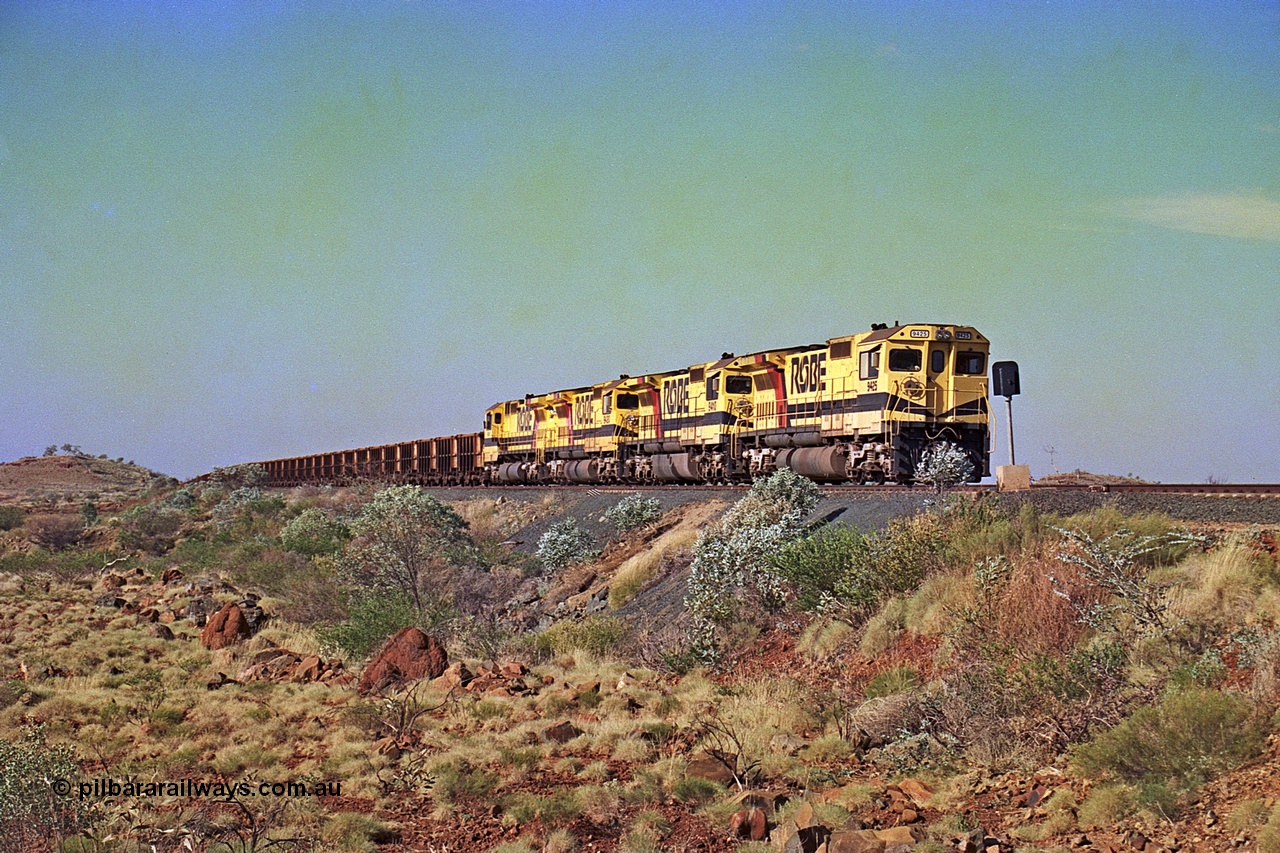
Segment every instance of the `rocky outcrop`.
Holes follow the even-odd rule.
[[[252,635],[250,626],[239,606],[229,602],[210,617],[200,636],[200,642],[206,649],[217,650],[237,644]]]
[[[387,642],[366,668],[357,686],[361,693],[377,693],[401,688],[410,683],[425,678],[435,679],[442,675],[447,667],[447,655],[440,643],[414,626],[399,631]]]
[[[252,657],[249,664],[237,674],[237,681],[244,683],[258,681],[304,683],[346,684],[352,680],[352,676],[344,672],[341,661],[336,659],[325,660],[316,655],[305,655],[282,648],[272,647],[259,652]]]

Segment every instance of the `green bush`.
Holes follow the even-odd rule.
[[[280,540],[285,549],[308,556],[331,554],[340,551],[350,537],[350,529],[342,522],[331,518],[319,509],[311,508],[304,510],[297,516],[287,523],[281,531]]]
[[[26,514],[21,508],[12,506],[0,506],[0,531],[5,531],[15,529],[23,526],[26,518]]]
[[[1168,694],[1158,705],[1141,708],[1125,721],[1072,750],[1072,760],[1082,773],[1097,776],[1111,776],[1130,783],[1141,782],[1148,786],[1160,783],[1184,790],[1192,789],[1222,772],[1232,769],[1258,754],[1264,743],[1262,728],[1254,717],[1252,703],[1244,697],[1203,689],[1192,689]]]
[[[647,498],[636,493],[625,497],[604,513],[604,519],[622,532],[642,527],[658,520],[662,516],[661,504],[658,498]]]
[[[585,562],[593,558],[597,553],[592,547],[592,541],[590,535],[580,529],[574,519],[566,519],[552,525],[540,538],[537,553],[538,557],[546,568],[555,571],[577,563]]]
[[[865,558],[870,546],[867,538],[852,528],[841,526],[821,528],[813,535],[791,541],[771,558],[772,569],[782,578],[795,587],[798,607],[808,610],[816,609],[833,594],[840,579],[849,573],[853,566]]]
[[[27,729],[21,740],[0,739],[0,851],[23,851],[44,848],[51,840],[68,838],[86,827],[89,815],[78,808],[79,800],[55,789],[54,785],[63,782],[75,785],[78,769],[72,749],[63,743],[55,746],[47,745],[41,727]]]
[[[606,656],[614,652],[624,633],[624,626],[619,620],[603,616],[591,616],[576,622],[563,622],[555,625],[538,635],[534,641],[535,650],[545,653],[561,654],[582,651],[598,656]]]
[[[898,666],[889,669],[872,678],[864,688],[865,695],[868,699],[908,692],[917,688],[920,684],[919,676],[915,668],[908,666]]]
[[[353,659],[362,659],[374,653],[395,631],[420,624],[420,613],[412,600],[402,593],[393,592],[380,594],[368,594],[357,597],[350,603],[348,619],[344,622],[319,632],[322,642],[336,646]]]
[[[392,486],[379,491],[350,525],[355,538],[347,546],[340,565],[350,585],[359,590],[383,593],[398,592],[408,597],[420,611],[426,611],[431,605],[430,589],[445,587],[454,570],[454,558],[468,541],[464,532],[467,524],[451,507],[417,486]]]
[[[892,595],[913,591],[930,574],[946,566],[946,528],[944,520],[932,514],[922,514],[909,518],[898,518],[890,520],[885,530],[871,537],[865,547],[852,552],[852,563],[846,573],[835,583],[835,593],[838,598],[857,607],[871,609]]]
[[[121,525],[117,540],[123,549],[157,555],[163,554],[173,547],[186,516],[183,512],[173,508],[154,505],[138,506],[119,516]]]

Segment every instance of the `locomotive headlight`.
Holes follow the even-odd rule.
[[[942,341],[946,341],[952,339],[952,333],[945,329],[939,329],[936,336],[938,340]]]

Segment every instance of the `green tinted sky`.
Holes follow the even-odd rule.
[[[185,477],[225,464],[478,429],[484,406],[500,399],[772,346],[813,342],[895,319],[971,323],[1022,366],[1024,395],[1015,402],[1020,457],[1038,474],[1077,468],[1171,480],[1280,481],[1280,380],[1270,359],[1280,340],[1280,8],[1273,3],[566,3],[294,2],[8,2],[0,12],[0,460],[69,442]]]

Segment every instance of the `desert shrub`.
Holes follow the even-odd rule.
[[[322,642],[336,646],[353,659],[362,659],[373,653],[393,634],[402,628],[419,624],[420,613],[414,602],[401,592],[359,595],[349,603],[349,615],[346,621],[319,632]]]
[[[262,532],[262,525],[254,522],[258,519],[270,519],[277,515],[286,506],[283,498],[266,494],[258,486],[244,486],[233,490],[211,508],[210,514],[217,528],[226,531],[232,531],[239,536]]]
[[[854,529],[843,526],[827,526],[812,535],[793,540],[771,557],[773,571],[795,588],[798,606],[807,610],[816,609],[830,599],[838,583],[866,553],[870,546],[867,538]]]
[[[185,519],[185,514],[178,510],[160,505],[146,505],[134,508],[120,515],[119,543],[122,548],[155,555],[164,554],[173,547]]]
[[[280,534],[280,540],[285,549],[309,556],[332,554],[340,550],[350,537],[350,529],[340,521],[332,518],[319,509],[310,508],[304,510],[285,525]]]
[[[1052,526],[1055,531],[1062,528],[1078,531],[1094,541],[1099,541],[1115,536],[1119,539],[1138,539],[1155,546],[1135,555],[1136,562],[1149,567],[1174,564],[1188,554],[1199,542],[1184,531],[1170,516],[1156,512],[1126,514],[1113,504],[1108,503],[1086,512],[1073,515]]]
[[[458,549],[466,544],[465,521],[448,505],[416,486],[392,486],[377,492],[350,526],[355,538],[349,543],[339,563],[348,582],[356,589],[386,593],[397,591],[408,597],[421,612],[430,605],[430,587],[444,588]]]
[[[1071,602],[1083,624],[1101,631],[1131,631],[1142,637],[1167,637],[1179,621],[1166,605],[1165,594],[1171,583],[1154,581],[1151,577],[1146,557],[1171,547],[1167,536],[1153,537],[1121,529],[1098,541],[1083,531],[1062,528],[1063,543],[1058,550],[1057,559],[1073,569],[1088,591],[1083,597],[1055,583],[1058,593]],[[1186,541],[1185,535],[1171,534],[1177,541]]]
[[[32,516],[26,519],[25,528],[27,538],[34,543],[52,551],[59,551],[70,546],[78,541],[84,532],[84,523],[80,516],[48,514]]]
[[[1012,562],[1000,556],[977,561],[971,574],[972,596],[968,603],[956,609],[959,624],[954,627],[953,636],[959,647],[972,654],[990,654],[994,645],[1023,659],[1044,654],[1065,655],[1071,652],[1087,630],[1072,603],[1091,604],[1097,600],[1097,594],[1068,567],[1052,563],[1045,558],[1022,558]]]
[[[591,536],[579,528],[577,522],[570,518],[554,523],[540,538],[537,551],[537,555],[545,567],[553,571],[559,570],[571,565],[588,561],[598,554],[593,548]]]
[[[1232,769],[1258,754],[1264,741],[1260,725],[1253,717],[1253,704],[1243,697],[1205,689],[1189,689],[1168,694],[1158,705],[1140,708],[1125,721],[1072,750],[1072,761],[1083,773],[1096,776],[1106,775],[1128,782],[1161,783],[1185,790],[1193,788],[1222,772]]]
[[[661,504],[658,498],[647,498],[637,493],[625,497],[604,512],[604,519],[622,532],[642,527],[657,521],[662,515]]]
[[[1134,793],[1131,787],[1123,784],[1106,784],[1093,787],[1088,796],[1078,809],[1077,816],[1078,823],[1081,829],[1109,828],[1119,824],[1121,820],[1133,812],[1135,805]]]
[[[1177,588],[1170,597],[1169,605],[1171,609],[1188,620],[1202,625],[1219,628],[1243,622],[1255,603],[1264,581],[1251,552],[1241,540],[1231,540],[1209,552],[1190,556],[1179,565],[1177,571],[1181,578]]]
[[[196,502],[196,496],[190,488],[183,487],[179,488],[169,495],[167,502],[170,506],[179,509],[189,509],[195,506]]]
[[[54,784],[61,782],[73,783],[79,772],[71,746],[47,744],[42,729],[34,727],[26,730],[21,739],[0,739],[0,851],[24,851],[43,848],[52,839],[62,839],[77,833],[88,823],[88,814],[77,808],[78,799],[54,790]]]
[[[685,604],[694,621],[691,631],[691,646],[704,662],[711,662],[719,655],[714,629],[733,620],[744,593],[754,595],[766,610],[777,608],[785,599],[784,581],[774,570],[772,556],[803,533],[805,519],[818,503],[819,493],[815,483],[789,469],[782,469],[755,482],[745,497],[740,500],[717,522],[704,530],[695,544]]]
[[[560,622],[538,635],[533,643],[538,652],[561,654],[582,651],[598,656],[608,656],[614,652],[625,632],[625,627],[618,619],[602,616],[591,616],[576,622]]]
[[[946,532],[943,519],[931,514],[922,514],[915,517],[891,519],[884,530],[870,538],[866,548],[856,551],[851,565],[835,585],[835,596],[855,607],[869,610],[890,596],[914,590],[927,575],[944,567],[946,563]]]
[[[0,506],[0,531],[6,531],[22,527],[25,522],[26,514],[21,508],[12,506]]]
[[[923,452],[914,472],[915,482],[932,486],[936,491],[941,492],[945,487],[952,486],[968,481],[974,472],[974,464],[961,449],[951,442],[942,441],[932,444]]]
[[[245,487],[261,487],[268,482],[269,476],[265,468],[255,463],[247,463],[226,467],[214,467],[208,478],[208,483],[214,487],[221,487],[230,490]]]
[[[908,692],[917,688],[920,684],[919,675],[914,667],[904,665],[890,668],[872,678],[866,685],[864,689],[865,696],[869,699],[901,693]]]
[[[11,573],[29,577],[39,572],[48,570],[51,559],[49,554],[41,549],[35,549],[27,553],[13,552],[0,556],[0,572]]]
[[[835,619],[817,619],[804,629],[797,641],[796,650],[810,660],[825,660],[832,656],[842,647],[852,640],[854,629],[848,623]]]
[[[498,780],[495,775],[478,768],[474,768],[463,759],[457,760],[446,760],[432,767],[430,773],[431,783],[430,794],[433,801],[442,806],[452,805],[458,797],[487,795],[491,793]]]

